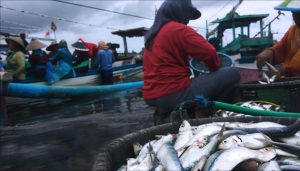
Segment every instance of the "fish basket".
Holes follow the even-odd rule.
[[[196,76],[200,74],[200,75],[203,74],[210,73],[210,72],[206,65],[202,62],[200,62],[196,60],[192,59],[189,61],[189,65],[192,70]],[[223,53],[217,52],[219,53],[217,53],[221,61],[221,67],[233,67],[234,65],[234,63],[231,57]]]
[[[115,139],[108,144],[104,151],[100,152],[94,162],[92,170],[95,171],[113,171],[119,169],[122,165],[126,164],[127,158],[135,157],[133,149],[133,144],[137,142],[141,144],[145,144],[151,140],[155,139],[155,135],[165,135],[169,133],[178,133],[179,128],[181,123],[178,122],[174,123],[169,123],[148,128],[137,131],[126,135],[120,138]],[[253,122],[260,122],[267,121],[274,122],[285,125],[289,125],[295,122],[297,120],[294,118],[268,117],[250,117],[243,116],[239,117],[225,117],[227,118],[220,117],[206,118],[189,120],[189,123],[193,126],[215,122],[242,122],[246,123]]]
[[[300,112],[300,77],[293,77],[289,78],[282,78],[277,80],[273,83],[269,84],[260,84],[256,81],[249,82],[238,85],[239,92],[241,99],[245,101],[252,100],[258,100],[271,102],[280,105],[283,110],[290,112]]]

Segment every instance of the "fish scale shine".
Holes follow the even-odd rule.
[[[192,128],[188,121],[184,120],[181,125],[179,129],[179,133],[177,135],[176,142],[175,140],[174,148],[177,150],[184,146],[192,137],[193,136],[192,132]]]
[[[250,159],[253,159],[264,162],[270,161],[272,159],[276,156],[276,151],[272,148],[265,148],[258,150],[253,150],[243,147],[235,147],[237,148],[232,148],[224,151],[220,153],[217,157],[213,158],[210,157],[207,162],[204,168],[204,171],[223,170],[231,170],[237,165],[243,161]]]

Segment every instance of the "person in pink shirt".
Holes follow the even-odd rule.
[[[143,62],[144,78],[144,83],[142,87],[143,96],[147,104],[153,106],[171,111],[182,102],[190,99],[194,99],[196,95],[201,95],[210,100],[216,100],[226,102],[230,102],[233,96],[234,90],[234,85],[239,82],[240,78],[238,70],[234,68],[220,68],[220,60],[214,47],[191,27],[187,26],[190,20],[200,19],[201,13],[192,5],[191,0],[165,0],[159,9],[156,16],[154,23],[145,36],[145,46]],[[192,79],[190,77],[190,70],[188,62],[191,58],[204,62],[211,72],[210,74],[201,75]],[[157,117],[163,118],[168,117],[165,115]]]

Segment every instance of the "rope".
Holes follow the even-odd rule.
[[[112,29],[111,27],[105,27],[97,25],[85,23],[83,23],[69,19],[65,18],[57,17],[44,14],[42,14],[30,11],[20,10],[9,7],[7,7],[0,5],[0,9],[1,8],[17,12],[19,12],[23,13],[37,16],[45,18],[49,18],[62,21],[78,24],[87,26],[99,28]]]
[[[230,0],[225,4],[215,13],[208,18],[206,19],[209,20],[214,17],[226,7],[232,0]]]
[[[97,10],[109,12],[117,14],[124,15],[132,17],[134,17],[142,19],[153,20],[153,18],[151,18],[140,16],[135,15],[126,13],[119,12],[105,9],[96,7],[88,6],[86,5],[73,3],[69,1],[55,0],[51,0],[53,1],[67,4],[77,6],[88,8]]]
[[[14,27],[0,26],[0,29],[8,29],[21,30],[30,30],[28,31],[35,30],[42,30],[40,29],[28,28]]]
[[[26,27],[34,29],[40,29],[42,28],[30,25],[18,23],[14,22],[1,19],[0,18],[0,22],[5,22],[5,23],[17,25],[22,27]]]

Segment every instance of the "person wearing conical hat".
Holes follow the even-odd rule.
[[[26,39],[26,34],[24,33],[20,33],[19,35],[22,40],[23,40],[24,46],[25,47],[27,47],[28,43]],[[28,54],[28,52],[25,48],[25,52],[24,52],[27,56]]]
[[[101,76],[102,84],[106,85],[113,84],[113,72],[112,67],[113,57],[113,53],[105,43],[104,41],[99,41],[98,45],[98,49],[99,49],[95,58],[95,63],[97,67],[98,65],[99,71]]]
[[[36,39],[32,39],[30,43],[27,45],[26,50],[28,51],[32,51],[32,52],[29,57],[29,61],[31,65],[29,72],[30,75],[35,77],[44,78],[47,71],[47,63],[49,62],[49,58],[48,54],[41,48],[43,48],[47,46],[43,43]]]
[[[73,53],[74,60],[73,64],[73,68],[76,72],[81,73],[83,73],[88,72],[89,68],[89,57],[88,52],[89,50],[81,40],[79,40],[71,45],[75,49]]]
[[[148,105],[171,111],[180,103],[187,100],[194,99],[196,95],[202,95],[211,100],[229,101],[234,91],[234,85],[239,82],[240,77],[238,71],[234,68],[224,68],[220,69],[220,61],[215,48],[192,28],[187,25],[190,20],[195,20],[201,17],[200,11],[192,5],[191,0],[165,0],[158,10],[153,24],[149,30],[145,35],[145,46],[143,58],[144,83],[142,87],[143,97]],[[205,63],[212,73],[196,77],[192,79],[190,77],[190,69],[188,63],[190,57]],[[169,113],[161,114],[160,121],[164,117],[169,115]]]
[[[67,43],[65,40],[61,40],[58,44],[58,50],[54,61],[58,63],[57,64],[51,75],[49,73],[49,77],[47,79],[48,84],[52,85],[53,84],[58,81],[63,77],[72,72],[72,63],[73,57],[71,53],[68,48]]]
[[[262,52],[255,58],[257,58],[256,65],[260,71],[267,61],[275,66],[277,70],[271,72],[271,74],[275,74],[279,76],[289,77],[300,76],[300,0],[286,0],[274,9],[284,11],[291,11],[294,23],[285,34],[281,40],[272,47],[267,49]]]
[[[26,79],[25,70],[25,58],[24,51],[25,53],[25,48],[23,40],[19,37],[8,37],[5,39],[8,45],[8,47],[11,52],[7,58],[5,67],[8,73],[12,75],[13,79],[17,81],[24,80]]]
[[[50,60],[52,64],[55,65],[56,65],[56,61],[55,58],[57,54],[58,48],[58,43],[56,41],[52,41],[50,45],[45,49],[50,52],[48,53],[49,57],[49,62]]]

